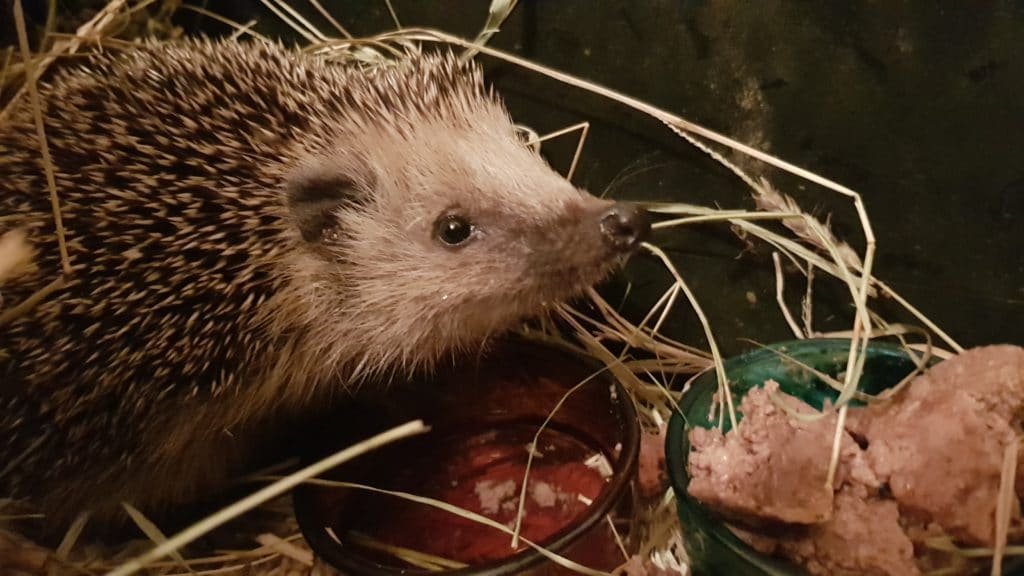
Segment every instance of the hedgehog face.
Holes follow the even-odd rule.
[[[318,346],[328,351],[336,343],[360,343],[361,370],[378,371],[427,366],[455,351],[476,347],[489,337],[574,296],[603,278],[637,246],[649,228],[642,211],[593,197],[573,187],[521,141],[502,103],[484,88],[478,67],[463,65],[454,54],[418,58],[349,80],[336,97],[325,92],[322,121],[314,139],[304,134],[301,166],[286,178],[288,206],[301,243],[307,247],[301,269],[302,302],[314,302],[306,312]]]
[[[543,313],[550,305],[571,298],[604,277],[635,248],[649,228],[641,211],[599,199],[575,188],[516,138],[512,124],[503,114],[481,115],[475,127],[455,129],[450,125],[425,122],[415,130],[360,136],[358,156],[342,152],[353,148],[342,145],[291,181],[289,198],[303,241],[309,244],[325,275],[321,283],[336,301],[327,308],[339,316],[338,324],[358,327],[351,340],[366,343],[366,367],[425,366],[454,351],[470,348],[527,317]]]

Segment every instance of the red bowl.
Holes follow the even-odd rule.
[[[455,504],[511,526],[516,516],[529,446],[544,420],[554,412],[539,438],[527,485],[521,535],[568,559],[598,570],[611,570],[625,561],[607,517],[620,519],[619,531],[629,534],[641,429],[629,394],[600,365],[564,349],[511,340],[472,364],[455,367],[379,398],[378,409],[362,406],[355,413],[370,417],[372,424],[357,425],[349,413],[344,419],[347,433],[333,446],[321,446],[322,452],[332,452],[394,424],[420,417],[432,428],[429,433],[393,444],[329,472],[325,478],[415,494]],[[365,538],[463,563],[467,566],[440,572],[449,575],[572,574],[524,544],[512,551],[509,534],[430,506],[364,490],[306,484],[294,492],[296,515],[306,540],[319,557],[345,574],[382,576],[431,572],[364,545]],[[566,393],[585,379],[585,383],[567,397]]]

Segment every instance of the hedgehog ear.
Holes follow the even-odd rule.
[[[312,170],[294,174],[286,183],[286,196],[288,207],[304,240],[313,243],[322,241],[326,231],[336,225],[332,214],[340,207],[358,202],[362,195],[352,178],[342,173],[332,171]]]

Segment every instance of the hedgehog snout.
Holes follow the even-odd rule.
[[[606,242],[616,251],[627,252],[636,249],[648,236],[651,228],[649,215],[647,211],[634,205],[623,203],[617,203],[600,215],[600,228]]]

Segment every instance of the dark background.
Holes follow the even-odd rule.
[[[489,44],[620,91],[769,152],[861,192],[878,240],[877,274],[966,346],[999,342],[1024,343],[1024,65],[1024,6],[1023,2],[841,1],[645,1],[524,0]],[[690,202],[732,208],[753,207],[743,184],[655,121],[590,94],[486,58],[489,78],[504,96],[515,118],[543,133],[587,119],[593,125],[575,181],[595,193],[630,199]],[[660,234],[655,242],[667,248],[704,305],[724,350],[731,353],[749,346],[742,338],[770,341],[789,337],[774,300],[774,277],[767,250],[748,251],[722,224]],[[850,200],[741,158],[742,166],[765,176],[815,214],[832,217],[834,231],[861,251],[864,242]],[[486,20],[488,1],[395,0],[393,4],[403,26],[433,26],[471,39]],[[369,35],[394,28],[383,0],[336,0],[323,3],[354,35]],[[627,270],[633,288],[625,310],[635,318],[665,289],[667,278],[650,257],[640,257]],[[206,7],[239,21],[259,18],[261,32],[295,39],[258,0],[210,1]],[[818,283],[817,329],[847,329],[850,301],[841,286]],[[683,304],[667,327],[672,334],[700,344],[703,333]],[[576,142],[564,139],[545,148],[554,167],[566,170]],[[219,30],[216,25],[185,14],[180,21],[192,29]],[[328,32],[331,28],[302,0],[292,4]],[[804,286],[798,277],[789,276],[794,313]],[[610,297],[620,296],[622,285],[607,287]]]
[[[900,1],[872,2],[723,1],[719,2],[649,1],[617,2],[523,0],[490,45],[624,92],[850,186],[862,194],[878,240],[877,274],[965,345],[999,342],[1024,343],[1024,11],[1022,3]],[[503,94],[516,119],[544,133],[586,119],[593,125],[575,181],[593,192],[631,199],[681,201],[728,207],[751,207],[744,188],[729,174],[658,124],[619,105],[492,60],[489,77]],[[788,337],[774,302],[774,279],[764,251],[751,253],[720,224],[659,235],[656,242],[667,247],[702,302],[726,351],[748,346],[738,338],[769,340]],[[472,38],[483,24],[489,2],[411,0],[392,3],[403,26],[431,26]],[[744,167],[767,176],[817,215],[832,214],[835,231],[860,249],[863,241],[849,200],[744,160]],[[355,35],[373,34],[394,27],[382,0],[337,1],[324,4]],[[635,317],[665,286],[666,279],[649,258],[639,258],[628,270],[633,287],[626,310]],[[818,328],[843,328],[850,319],[841,287],[819,284]],[[256,17],[273,33],[274,19],[257,3],[224,3],[220,11],[240,21]],[[693,342],[701,339],[695,320],[681,308],[668,329]],[[567,140],[546,147],[555,167],[567,169],[574,143]],[[802,289],[798,278],[791,277],[795,305]],[[318,23],[313,7],[295,4]]]

